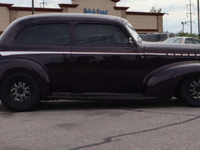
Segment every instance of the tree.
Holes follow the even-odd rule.
[[[160,8],[156,10],[157,9],[153,6],[150,11],[150,12],[155,13],[161,13],[162,9]]]
[[[193,34],[186,33],[180,32],[178,36],[193,37],[197,37],[197,35]]]

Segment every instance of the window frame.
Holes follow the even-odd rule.
[[[76,22],[75,24],[74,22],[73,35],[73,42],[72,42],[74,46],[78,46],[91,47],[95,47],[93,46],[98,47],[130,47],[129,38],[130,37],[131,37],[127,31],[122,25],[113,23],[96,22]],[[96,44],[80,44],[76,43],[76,38],[77,40],[76,36],[77,26],[81,24],[90,24],[105,25],[109,25],[119,27],[123,32],[125,36],[127,36],[128,43],[126,44],[116,44],[112,45]]]
[[[72,26],[70,22],[44,22],[46,23],[41,23],[33,24],[25,26],[24,27],[19,29],[18,32],[15,37],[15,41],[17,44],[18,45],[23,45],[23,47],[60,47],[67,46],[71,46],[72,38]],[[57,44],[53,45],[43,44],[39,45],[41,44],[28,44],[22,43],[17,40],[17,38],[21,32],[27,29],[28,28],[36,26],[45,25],[51,25],[53,24],[62,24],[69,25],[69,40],[68,44]]]

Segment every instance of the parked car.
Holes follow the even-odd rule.
[[[200,44],[200,40],[192,37],[172,37],[174,38],[170,38],[164,41],[163,43],[172,44]]]
[[[200,46],[191,45],[143,44],[140,37],[128,21],[118,17],[89,14],[48,14],[44,15],[35,15],[22,18],[13,22],[2,35],[0,39],[0,98],[2,103],[9,109],[13,111],[24,111],[33,109],[40,100],[68,99],[73,100],[120,99],[134,99],[135,94],[139,94],[150,97],[156,97],[160,99],[169,99],[174,96],[179,98],[193,106],[200,106]]]
[[[175,37],[175,34],[173,33],[150,33],[146,34],[139,34],[143,41],[148,42],[162,42],[169,38],[174,37]]]

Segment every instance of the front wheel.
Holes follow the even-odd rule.
[[[196,77],[192,77],[187,79],[182,82],[180,89],[180,98],[186,102],[190,105],[193,106],[198,106],[199,108],[200,104],[200,76],[194,76]]]
[[[27,111],[33,109],[37,104],[39,100],[40,94],[39,87],[35,79],[29,75],[24,73],[17,73],[10,75],[3,81],[0,92],[1,101],[7,108],[13,111]]]

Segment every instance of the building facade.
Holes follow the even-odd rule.
[[[72,0],[72,4],[58,4],[60,8],[56,9],[57,8],[34,8],[34,14],[55,13],[88,13],[104,15],[111,15],[121,17],[126,19],[131,23],[138,33],[162,33],[163,31],[163,17],[164,13],[139,12],[126,11],[130,8],[128,7],[119,7],[115,4],[121,0]],[[0,3],[0,33],[1,33],[7,28],[10,23],[19,18],[24,16],[31,15],[32,15],[32,8],[30,7],[16,7],[12,4]]]

